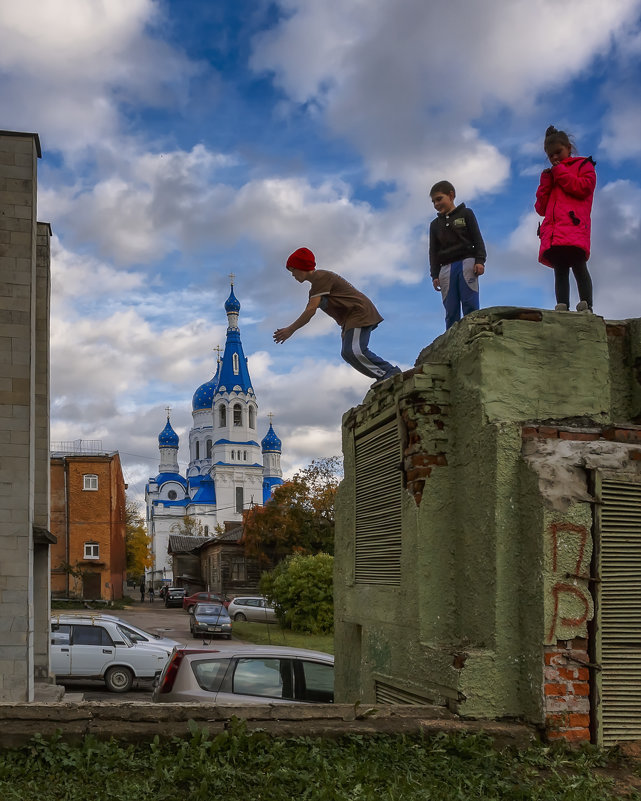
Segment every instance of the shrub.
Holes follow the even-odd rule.
[[[296,554],[285,559],[271,572],[263,574],[260,585],[261,590],[273,603],[282,626],[293,630],[314,633],[329,633],[333,631],[333,557],[325,553],[311,555]]]

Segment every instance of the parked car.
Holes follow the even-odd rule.
[[[196,604],[204,602],[216,602],[220,604],[224,604],[224,600],[220,594],[208,592],[200,592],[183,598],[182,603],[183,608],[189,613],[191,614]]]
[[[293,648],[236,644],[222,649],[207,649],[175,648],[153,692],[152,700],[156,702],[174,702],[197,701],[214,704],[319,703],[333,703],[334,656],[325,653]]]
[[[181,607],[186,594],[186,588],[170,587],[166,591],[164,600],[166,608],[173,607]]]
[[[190,629],[192,636],[196,638],[205,635],[221,634],[231,640],[232,625],[231,620],[226,610],[222,604],[202,603],[198,603],[195,607],[190,620]]]
[[[267,599],[261,596],[240,596],[233,599],[228,606],[228,610],[231,620],[238,621],[271,622],[276,621],[276,612]]]
[[[101,613],[96,615],[90,615],[94,619],[106,619],[116,621],[121,629],[125,632],[130,640],[135,644],[144,646],[148,644],[165,648],[169,655],[175,646],[181,644],[177,641],[160,635],[155,633],[149,632],[134,625],[115,616]],[[70,613],[69,617],[79,617]]]
[[[103,679],[110,692],[125,692],[131,689],[135,678],[155,678],[160,674],[171,653],[167,647],[149,642],[135,644],[116,620],[95,616],[58,615],[51,618],[51,643],[50,647],[51,669],[57,679],[72,678]]]

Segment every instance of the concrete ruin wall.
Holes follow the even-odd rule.
[[[612,471],[641,482],[641,387],[638,376],[641,359],[641,320],[607,325],[599,316],[503,308],[480,311],[467,317],[420,354],[415,369],[369,392],[362,405],[345,414],[343,422],[345,477],[338,495],[335,592],[336,613],[337,701],[374,701],[392,697],[410,702],[441,702],[463,715],[478,717],[519,717],[547,727],[550,736],[595,740],[591,701],[595,691],[589,644],[594,605],[590,575],[594,506],[593,471]],[[398,439],[398,468],[400,516],[400,580],[395,584],[359,582],[354,572],[357,517],[358,442],[391,419],[397,425]]]
[[[0,560],[0,700],[28,701],[33,699],[34,678],[48,678],[49,565],[47,532],[48,528],[49,374],[49,225],[36,223],[37,160],[41,152],[37,135],[1,131],[0,136]]]

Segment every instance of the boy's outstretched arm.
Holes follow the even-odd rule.
[[[290,325],[276,330],[273,335],[273,338],[276,343],[282,343],[291,337],[294,332],[308,323],[314,315],[320,305],[321,299],[321,295],[310,299],[304,311],[297,320]]]

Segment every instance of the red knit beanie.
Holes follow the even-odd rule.
[[[313,252],[307,248],[302,247],[292,253],[287,260],[286,267],[289,269],[296,269],[304,271],[313,271],[315,268],[315,258]]]

